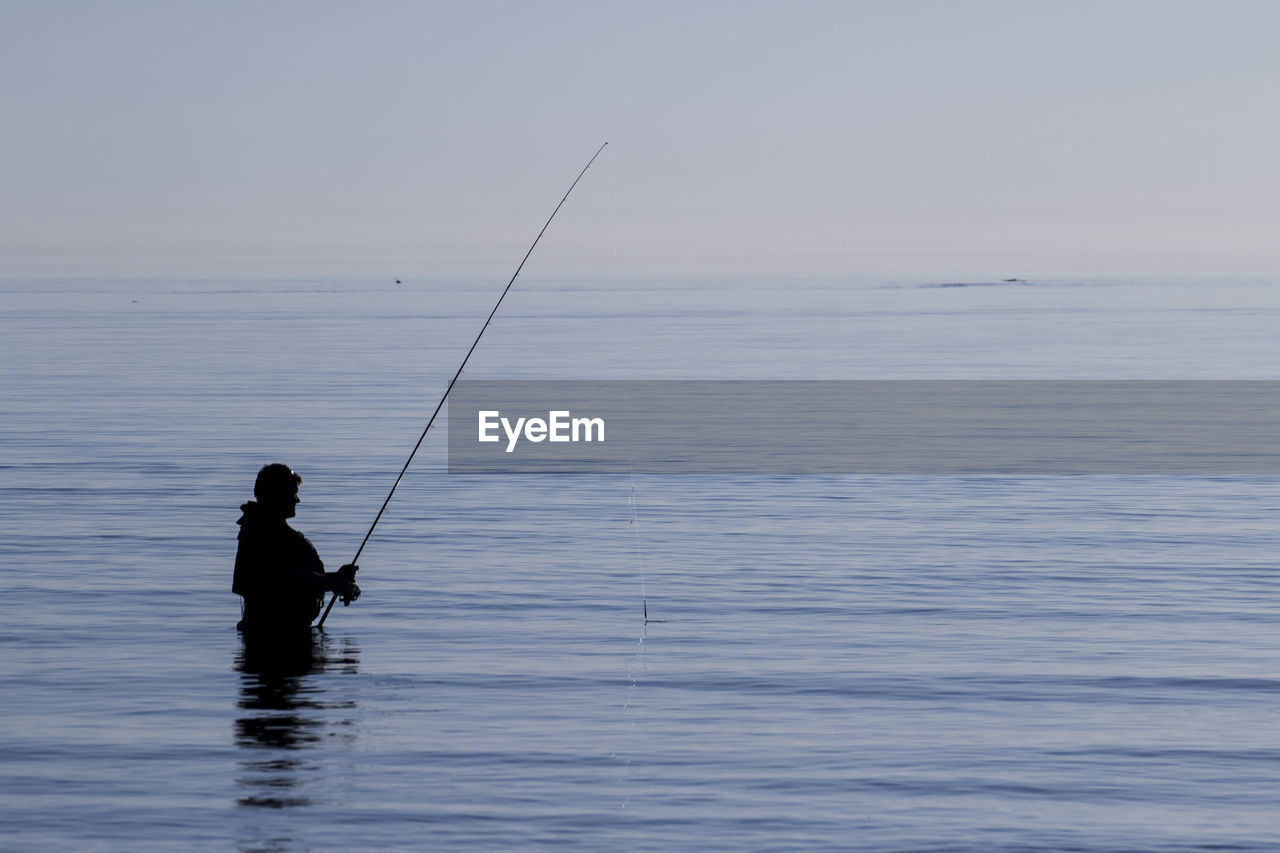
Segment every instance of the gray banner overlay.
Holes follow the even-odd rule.
[[[1280,381],[908,380],[866,381],[462,381],[456,385],[448,400],[450,473],[698,473],[959,475],[1162,474],[1240,476],[1280,474]]]

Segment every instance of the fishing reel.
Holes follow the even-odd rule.
[[[337,574],[340,579],[346,582],[346,588],[338,594],[339,599],[341,600],[344,606],[348,606],[360,597],[361,591],[354,581],[355,574],[358,570],[358,566],[352,564],[348,564],[343,566],[338,570]]]

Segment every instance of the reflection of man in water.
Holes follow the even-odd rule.
[[[309,626],[323,607],[325,592],[337,592],[345,604],[356,599],[361,592],[353,580],[358,567],[349,564],[334,572],[326,572],[315,548],[304,535],[289,526],[285,520],[294,516],[302,478],[284,464],[271,464],[261,468],[254,486],[256,500],[242,505],[238,550],[234,567],[233,591],[243,597],[243,618],[238,627],[249,637],[309,637]]]
[[[347,690],[335,690],[327,675],[358,673],[359,649],[350,636],[342,638],[340,646],[319,632],[313,638],[308,633],[300,643],[265,644],[265,649],[247,641],[236,657],[235,667],[241,674],[241,691],[234,729],[236,744],[243,749],[235,782],[242,791],[237,804],[247,807],[283,808],[313,805],[312,786],[324,786],[325,765],[306,758],[302,751],[338,741],[354,747],[359,709]],[[279,839],[265,838],[245,849],[275,849]]]

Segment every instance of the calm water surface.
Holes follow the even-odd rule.
[[[1268,478],[1028,477],[446,476],[443,429],[432,433],[361,558],[363,599],[333,614],[312,656],[286,671],[261,671],[234,631],[239,601],[229,592],[238,510],[261,463],[286,460],[307,477],[296,522],[333,568],[350,558],[502,282],[406,280],[402,286],[358,281],[0,281],[0,553],[7,566],[8,615],[0,625],[0,847],[17,850],[602,849],[631,850],[1272,850],[1280,846],[1280,584],[1280,482]],[[910,279],[520,282],[467,369],[472,378],[1280,378],[1280,280],[1246,276],[1044,281],[1025,286]]]

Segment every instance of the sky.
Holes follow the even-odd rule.
[[[573,276],[1045,275],[1280,270],[1280,50],[1280,3],[1263,0],[1016,0],[580,2],[392,2],[129,0],[3,0],[0,11],[0,276],[508,276],[575,175],[603,142],[610,143],[551,227],[526,273]]]

